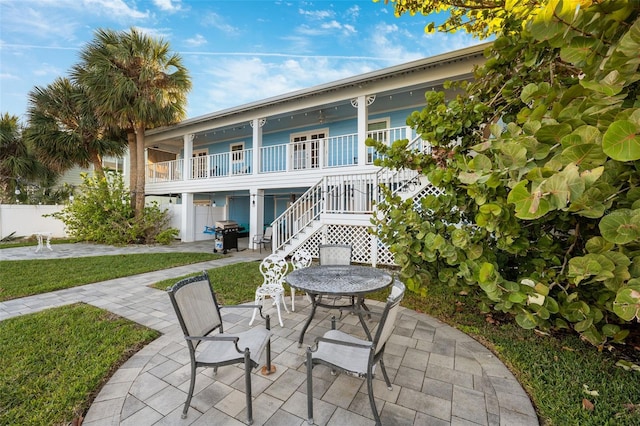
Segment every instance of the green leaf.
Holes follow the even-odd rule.
[[[613,243],[606,241],[603,237],[597,236],[589,239],[586,244],[586,248],[587,252],[596,254],[600,254],[607,251],[611,250],[613,247]]]
[[[600,231],[603,237],[607,240],[617,244],[626,244],[635,240],[640,239],[640,210],[621,209],[611,213],[603,218],[599,224]]]
[[[632,122],[627,120],[619,120],[611,124],[604,135],[602,145],[604,152],[616,161],[634,161],[640,159],[640,132],[637,125]]]
[[[484,262],[481,267],[479,272],[479,276],[478,279],[480,283],[487,282],[495,282],[495,269],[493,264],[486,262]]]
[[[566,124],[559,124],[555,125],[546,125],[542,127],[535,133],[535,137],[541,142],[544,143],[555,144],[560,142],[562,138],[571,133],[572,129],[570,125]]]
[[[578,165],[585,165],[589,167],[600,166],[605,163],[608,157],[603,151],[600,145],[588,143],[583,144],[579,144],[571,146],[562,151],[562,158],[564,163],[574,163]]]
[[[521,219],[535,219],[545,215],[550,209],[549,202],[541,197],[542,195],[539,191],[533,194],[529,193],[527,187],[528,181],[524,180],[516,185],[510,192],[507,199],[509,203],[515,204],[516,216]]]
[[[567,62],[578,65],[587,63],[592,61],[596,51],[597,52],[600,41],[592,37],[574,37],[568,45],[561,48],[560,53],[561,58]]]
[[[537,323],[535,318],[534,315],[529,312],[523,312],[516,315],[516,321],[518,325],[524,329],[533,329],[536,327]]]
[[[586,79],[581,80],[579,84],[588,89],[604,95],[608,97],[612,97],[620,93],[624,87],[625,82],[621,80],[620,73],[616,70],[609,73],[603,80],[597,81]]]
[[[632,321],[633,319],[640,320],[640,282],[636,282],[639,280],[634,280],[635,283],[622,288],[618,290],[615,300],[613,303],[613,310],[618,316],[626,321]]]

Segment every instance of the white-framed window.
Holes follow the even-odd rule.
[[[245,160],[244,141],[239,143],[234,143],[230,145],[231,169],[233,174],[245,174],[248,169],[247,165],[245,164]]]
[[[388,130],[390,125],[390,121],[387,117],[386,119],[378,119],[369,121],[367,127],[367,136],[377,141],[389,144],[389,134]],[[367,164],[372,164],[374,159],[378,157],[378,155],[372,147],[367,147]]]
[[[193,178],[206,178],[208,170],[208,149],[201,149],[199,150],[195,150],[192,152],[193,162]]]
[[[328,129],[324,129],[300,133],[291,134],[292,154],[291,163],[294,170],[308,169],[313,168],[319,168],[320,156],[320,141],[328,137]]]

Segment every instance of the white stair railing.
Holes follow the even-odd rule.
[[[273,221],[273,246],[274,252],[280,250],[302,232],[307,229],[325,213],[356,214],[373,214],[375,203],[381,201],[382,195],[379,189],[381,184],[391,189],[394,193],[405,191],[410,187],[419,183],[419,173],[414,170],[403,169],[397,170],[383,168],[376,172],[330,176],[325,176],[315,185],[308,190],[292,204],[289,208]],[[409,144],[407,149],[425,153],[430,152],[430,146],[419,137],[415,137]]]

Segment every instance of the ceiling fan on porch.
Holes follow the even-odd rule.
[[[323,109],[321,109],[318,111],[318,115],[317,119],[319,124],[323,124],[331,117],[327,115]]]

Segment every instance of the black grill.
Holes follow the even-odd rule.
[[[213,252],[215,253],[220,249],[225,255],[228,250],[235,248],[238,252],[238,236],[239,226],[237,222],[229,220],[215,222],[215,236],[216,240]]]

